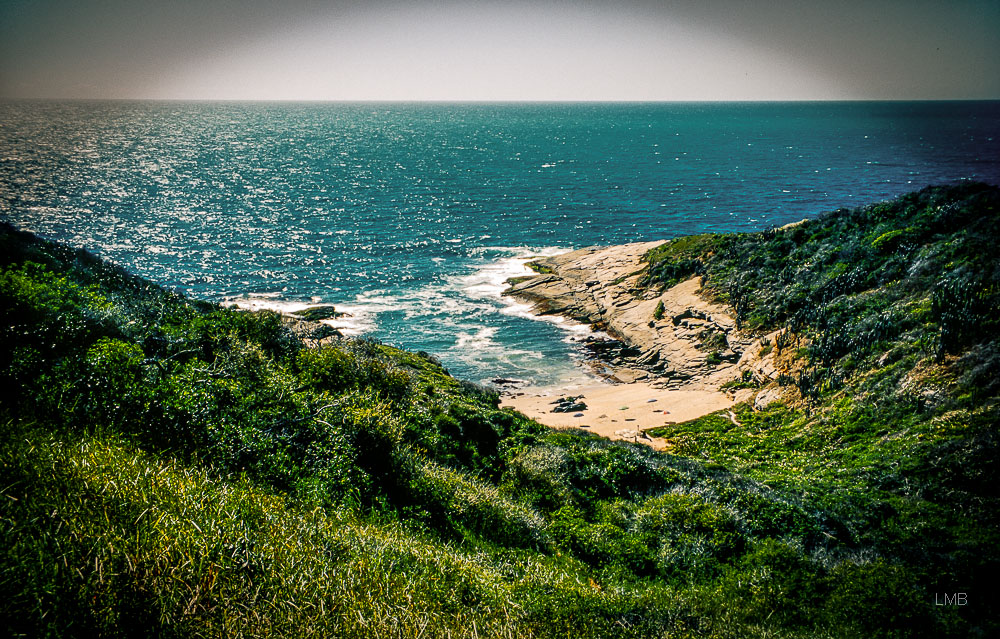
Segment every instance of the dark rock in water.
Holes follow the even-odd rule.
[[[310,332],[307,336],[309,339],[320,340],[332,337],[343,337],[342,333],[338,330],[326,324],[321,324]]]
[[[317,321],[341,317],[346,315],[346,313],[336,311],[335,307],[331,305],[324,305],[306,308],[290,314],[308,321]]]
[[[505,378],[495,378],[491,380],[491,383],[502,386],[511,385],[516,385],[526,383],[522,380],[511,379]]]

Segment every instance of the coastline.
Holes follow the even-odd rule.
[[[670,449],[670,441],[650,436],[646,431],[695,419],[749,400],[759,409],[772,402],[788,400],[790,389],[773,383],[784,366],[766,347],[778,332],[756,338],[739,332],[730,308],[708,297],[696,276],[664,289],[649,288],[641,281],[646,269],[645,254],[666,242],[658,241],[587,248],[535,258],[530,263],[536,274],[510,278],[502,295],[516,300],[534,319],[585,324],[594,332],[581,343],[589,353],[589,371],[570,381],[544,386],[509,386],[500,389],[501,406],[512,408],[551,428],[580,428],[608,438],[645,444],[659,450]],[[329,305],[246,298],[229,301],[231,305],[252,310],[267,308],[280,312],[284,323],[313,346],[353,334],[343,317],[351,317]],[[726,384],[748,376],[752,383],[723,388]]]
[[[552,428],[581,428],[609,438],[647,444],[659,450],[669,449],[671,442],[648,436],[647,430],[697,418],[751,399],[759,407],[784,398],[785,391],[772,385],[759,390],[777,376],[778,362],[765,346],[775,334],[757,338],[739,333],[730,309],[702,295],[699,278],[691,278],[665,290],[652,290],[641,285],[645,253],[665,242],[648,242],[604,247],[593,247],[536,260],[533,266],[540,274],[514,282],[503,294],[532,303],[535,314],[565,316],[607,332],[615,341],[589,344],[596,374],[592,382],[540,388],[505,389],[501,405],[510,407]],[[721,386],[749,374],[755,387],[724,392]]]

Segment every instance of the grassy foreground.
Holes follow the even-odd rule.
[[[673,454],[571,431],[554,432],[498,406],[493,391],[453,379],[434,359],[362,339],[309,349],[273,314],[240,312],[180,297],[91,256],[4,226],[0,230],[0,382],[6,390],[0,416],[0,625],[9,636],[678,637],[969,637],[1000,633],[992,582],[1000,568],[997,457],[998,189],[977,185],[930,190],[860,210],[835,212],[796,227],[757,234],[700,236],[678,239],[650,254],[646,285],[656,288],[693,274],[704,274],[705,288],[734,306],[746,331],[788,330],[772,348],[788,349],[786,384],[796,398],[759,412],[747,407],[666,428]],[[936,605],[958,592],[968,605]]]

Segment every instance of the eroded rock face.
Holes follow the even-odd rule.
[[[638,285],[645,266],[643,255],[663,242],[650,242],[607,247],[592,247],[557,256],[540,259],[536,262],[546,273],[516,283],[504,293],[533,302],[537,313],[563,315],[607,331],[613,339],[592,339],[583,344],[595,361],[602,363],[599,372],[613,381],[628,383],[645,380],[666,389],[719,390],[723,384],[741,379],[749,383],[728,391],[734,402],[750,401],[760,410],[776,401],[794,401],[797,390],[791,386],[777,386],[781,372],[789,373],[795,364],[787,349],[783,352],[777,347],[779,330],[758,338],[738,332],[730,309],[701,295],[700,278],[692,278],[664,291],[651,290]],[[656,310],[662,302],[662,313]]]
[[[758,392],[754,399],[753,405],[755,410],[760,411],[777,402],[781,402],[785,400],[788,393],[785,388],[772,385]]]
[[[563,315],[597,326],[623,342],[624,347],[596,343],[590,351],[619,367],[618,373],[632,381],[639,379],[656,379],[667,387],[693,384],[717,387],[734,376],[734,366],[752,340],[736,333],[734,320],[725,306],[711,302],[699,295],[700,281],[693,278],[661,293],[640,288],[637,282],[645,266],[643,255],[663,242],[649,242],[616,246],[583,249],[570,253],[538,260],[538,264],[551,272],[516,284],[504,293],[534,302],[537,313]],[[662,301],[663,314],[655,312]]]

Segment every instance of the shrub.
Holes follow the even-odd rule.
[[[821,610],[826,622],[832,627],[856,629],[866,637],[938,637],[950,635],[945,626],[932,614],[933,594],[920,586],[916,575],[899,566],[894,566],[880,560],[860,564],[845,562],[834,568],[826,579],[829,591]]]
[[[820,605],[826,595],[822,569],[807,558],[800,549],[776,540],[763,540],[744,556],[740,562],[727,571],[721,585],[724,606],[730,607],[742,622],[750,625],[765,624],[770,621],[783,626],[808,627],[815,622]]]
[[[654,311],[653,316],[654,320],[660,320],[663,318],[665,310],[663,301],[660,299]]]

